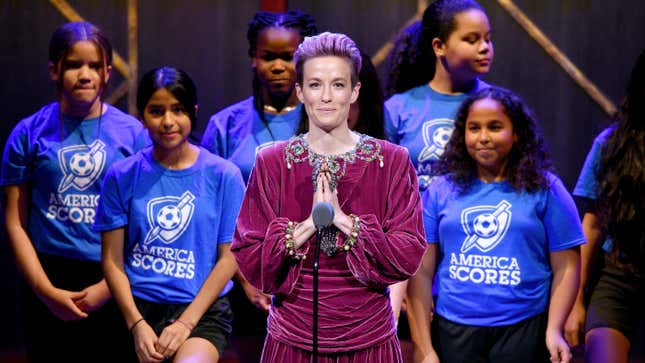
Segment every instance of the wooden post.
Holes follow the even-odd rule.
[[[136,99],[138,74],[138,29],[137,6],[137,0],[128,0],[128,64],[130,72],[129,71],[128,106],[128,112],[132,115],[136,115],[137,113]]]
[[[277,12],[283,12],[287,11],[287,0],[261,0],[260,3],[260,10],[264,11]]]
[[[76,12],[73,8],[67,1],[63,0],[49,0],[52,5],[64,16],[70,21],[86,21],[78,12]],[[113,67],[126,78],[129,78],[130,72],[129,66],[119,54],[116,50],[113,50]]]
[[[568,58],[514,3],[510,0],[497,0],[500,5],[510,14],[513,19],[517,21],[520,25],[555,61],[595,102],[597,102],[607,115],[614,116],[617,111],[615,104],[604,95]]]

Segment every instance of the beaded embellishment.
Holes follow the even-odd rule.
[[[339,246],[338,243],[338,236],[340,231],[334,226],[326,227],[321,230],[321,250],[331,257],[341,250],[346,252],[353,248],[356,243],[360,229],[360,221],[359,217],[353,214],[348,215],[352,221],[352,229],[349,235],[347,235],[343,244]]]
[[[290,139],[285,149],[285,156],[287,169],[291,169],[294,163],[299,163],[307,161],[313,167],[312,176],[312,183],[314,192],[317,188],[316,180],[325,162],[331,174],[330,187],[335,190],[340,179],[345,175],[347,164],[353,164],[357,159],[367,162],[378,160],[380,168],[384,167],[383,157],[381,153],[381,145],[373,138],[369,136],[361,134],[359,140],[353,149],[343,154],[322,155],[314,152],[301,134]],[[352,232],[345,242],[344,246],[338,246],[338,240],[339,230],[334,226],[322,228],[321,233],[321,250],[331,257],[336,254],[338,250],[348,251],[355,244],[359,226],[359,221],[358,217],[354,215],[350,215],[354,223]]]
[[[306,255],[301,253],[296,252],[295,247],[295,242],[293,238],[293,233],[296,227],[296,223],[289,221],[285,230],[285,247],[289,255],[293,258],[297,260],[302,260],[306,259]]]
[[[328,226],[330,227],[325,227],[320,230],[320,247],[322,251],[330,257],[332,257],[337,252],[338,248],[337,243],[338,239],[339,231],[335,226]]]
[[[322,155],[313,151],[302,135],[296,136],[290,139],[285,149],[285,156],[287,168],[290,169],[294,163],[300,163],[306,161],[313,167],[312,178],[313,189],[316,190],[316,180],[324,163],[326,163],[328,168],[331,173],[331,180],[330,185],[333,191],[338,183],[339,179],[345,175],[347,164],[353,163],[358,159],[367,162],[378,160],[380,168],[384,167],[383,157],[381,154],[381,145],[373,138],[366,135],[360,134],[360,138],[353,149],[343,154],[338,154]]]

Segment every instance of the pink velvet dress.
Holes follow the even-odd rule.
[[[355,246],[348,251],[340,250],[331,256],[321,252],[319,266],[318,362],[403,362],[388,294],[389,285],[409,278],[419,267],[426,245],[424,237],[420,199],[415,172],[405,149],[388,142],[362,135],[354,149],[346,154],[330,156],[316,155],[301,136],[265,149],[258,154],[241,210],[231,248],[242,272],[251,284],[273,296],[268,322],[268,333],[261,362],[311,363],[313,307],[313,259],[315,235],[297,251],[308,256],[304,260],[291,257],[285,246],[285,231],[289,221],[301,222],[311,214],[313,195],[312,174],[316,174],[324,158],[337,181],[339,205],[346,214],[356,214],[360,219],[360,228]],[[344,235],[340,232],[337,244],[342,244]]]

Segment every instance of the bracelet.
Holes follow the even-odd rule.
[[[187,329],[192,332],[192,331],[194,328],[192,325],[182,320],[178,319],[175,319],[170,322],[174,323],[178,323],[183,326]]]
[[[134,328],[141,322],[146,320],[142,317],[140,318],[132,324],[133,325],[129,328],[129,332],[132,333]]]
[[[293,221],[289,221],[285,230],[285,247],[289,255],[293,258],[297,260],[303,259],[302,260],[306,259],[306,254],[297,253],[294,248],[295,244],[295,240],[293,238],[293,233],[295,229],[296,225]]]
[[[348,251],[355,245],[360,229],[360,220],[358,216],[354,214],[350,214],[349,216],[352,220],[353,222],[352,229],[350,233],[347,237],[348,237],[344,242],[342,247],[344,251]]]

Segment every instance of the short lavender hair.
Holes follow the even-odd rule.
[[[297,81],[301,85],[303,81],[303,69],[304,63],[308,60],[316,57],[329,56],[335,56],[345,58],[349,61],[352,69],[351,76],[351,82],[353,87],[358,81],[362,63],[360,51],[353,40],[344,34],[325,32],[318,35],[309,37],[305,37],[304,41],[300,44],[294,55],[294,59]]]

